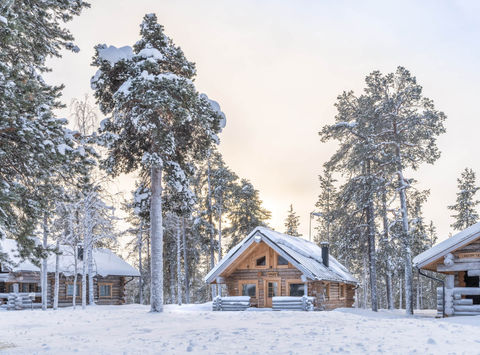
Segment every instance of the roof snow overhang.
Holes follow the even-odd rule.
[[[479,222],[452,236],[422,253],[416,256],[413,260],[413,266],[417,268],[427,268],[430,264],[434,263],[446,255],[471,243],[480,238],[480,222]]]

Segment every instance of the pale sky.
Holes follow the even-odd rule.
[[[447,116],[447,132],[438,139],[442,155],[434,166],[424,165],[408,176],[418,179],[422,188],[430,188],[431,195],[425,207],[426,219],[432,219],[438,228],[440,241],[447,237],[453,221],[446,206],[455,202],[456,179],[467,165],[480,174],[478,139],[480,112],[479,98],[480,94],[480,1],[258,1],[104,0],[90,0],[92,7],[68,25],[82,51],[77,54],[66,53],[62,59],[49,61],[54,71],[46,77],[50,83],[65,83],[64,103],[90,92],[89,80],[96,70],[90,66],[94,44],[103,43],[116,46],[133,45],[139,38],[139,25],[144,14],[154,12],[167,33],[197,67],[196,89],[219,102],[227,117],[227,125],[222,134],[220,149],[227,163],[240,177],[249,179],[259,191],[265,207],[272,212],[271,226],[280,231],[284,230],[283,224],[290,203],[301,217],[301,232],[308,237],[308,222],[319,192],[318,176],[322,171],[322,165],[335,150],[335,144],[321,144],[318,133],[322,126],[333,122],[335,114],[334,104],[337,96],[344,90],[353,90],[358,93],[364,86],[364,77],[372,71],[393,72],[398,65],[406,67],[416,76],[424,91]],[[132,180],[124,179],[117,182],[118,191],[133,190]]]

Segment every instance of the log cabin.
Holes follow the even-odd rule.
[[[437,305],[438,317],[443,313],[445,316],[466,315],[480,315],[480,286],[479,282],[480,270],[480,223],[477,223],[427,250],[417,256],[413,260],[413,265],[418,269],[420,273],[431,278],[420,270],[426,270],[446,275],[444,280],[437,280],[443,283],[442,287],[437,288]]]
[[[125,303],[125,285],[134,278],[140,276],[139,271],[108,249],[96,248],[93,252],[94,275],[93,280],[95,305],[120,305]],[[0,304],[5,303],[11,293],[34,294],[34,303],[41,303],[40,268],[29,260],[22,260],[18,255],[16,242],[11,239],[2,239],[0,243],[0,251],[6,255],[9,262],[0,263]],[[75,265],[75,259],[72,246],[60,246],[59,267],[59,307],[71,306],[73,301]],[[50,307],[53,303],[53,293],[55,281],[55,254],[50,254],[47,260],[48,279],[47,302]],[[83,259],[81,251],[77,258],[77,272],[76,303],[81,304],[82,265]],[[88,282],[87,284],[87,296],[88,294]]]
[[[329,310],[341,307],[352,307],[354,303],[355,290],[358,283],[351,273],[333,257],[329,255],[328,243],[324,243],[321,247],[302,238],[279,233],[264,227],[257,227],[237,245],[233,247],[223,259],[207,274],[205,281],[209,284],[225,284],[228,296],[250,296],[250,307],[267,308],[272,308],[272,299],[284,296],[304,296],[313,297],[314,310]]]

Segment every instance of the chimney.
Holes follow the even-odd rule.
[[[322,256],[322,260],[323,264],[327,267],[329,267],[329,243],[327,242],[321,242]]]

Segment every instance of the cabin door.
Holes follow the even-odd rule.
[[[265,280],[264,296],[265,298],[264,307],[269,308],[273,307],[272,306],[272,298],[278,296],[280,296],[280,280],[276,279],[275,280],[269,279],[271,280],[266,279],[268,280]]]

